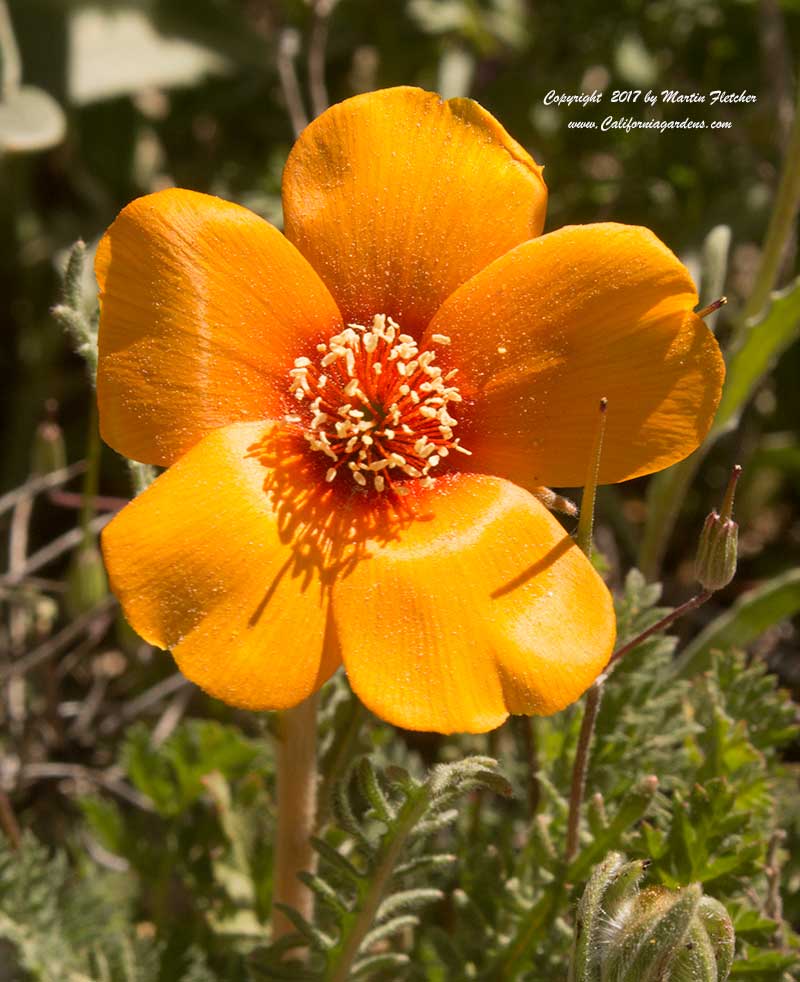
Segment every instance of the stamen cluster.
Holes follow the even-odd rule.
[[[312,449],[326,455],[332,461],[324,477],[329,483],[348,473],[356,485],[403,494],[402,482],[408,478],[420,479],[426,487],[433,483],[429,472],[453,451],[469,454],[452,432],[457,422],[447,407],[463,400],[456,386],[450,384],[457,370],[444,374],[436,364],[434,350],[420,351],[415,339],[401,332],[396,322],[384,315],[375,315],[371,328],[353,324],[316,348],[320,355],[319,368],[307,357],[297,358],[290,373],[293,396],[306,408],[306,415],[286,415],[288,424],[303,426],[303,434]],[[448,336],[433,334],[431,340],[438,345],[450,344]]]

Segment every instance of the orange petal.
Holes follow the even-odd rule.
[[[648,229],[611,224],[568,227],[517,247],[474,277],[445,302],[428,330],[448,335],[453,343],[438,359],[460,369],[456,381],[467,403],[459,416],[459,437],[474,456],[459,462],[468,468],[500,475],[525,485],[582,486],[598,420],[599,399],[608,397],[607,424],[600,471],[601,483],[613,483],[661,469],[691,454],[708,432],[718,404],[724,375],[724,363],[714,337],[692,310],[698,295],[686,268]]]
[[[533,496],[507,481],[487,476],[462,474],[440,479],[432,492],[418,492],[415,508],[422,515],[395,539],[374,548],[373,554],[333,586],[333,616],[345,666],[354,692],[380,717],[405,728],[443,732],[482,732],[500,725],[509,713],[551,714],[574,702],[608,663],[615,637],[615,622],[611,598],[603,582],[563,528]]]
[[[211,430],[235,421],[277,416],[288,385],[288,371],[312,341],[338,331],[340,322],[338,311],[326,288],[296,249],[272,226],[248,210],[214,197],[177,188],[142,197],[126,207],[109,229],[98,247],[96,269],[101,299],[98,383],[101,431],[106,442],[125,455],[148,463],[169,464]]]
[[[340,663],[332,643],[325,644],[328,598],[313,567],[302,562],[280,534],[277,517],[264,490],[265,466],[245,454],[268,427],[263,423],[238,423],[209,434],[121,512],[104,530],[102,544],[111,584],[132,627],[151,644],[171,649],[181,671],[206,691],[228,703],[252,709],[279,709],[295,705],[317,689]]]
[[[376,312],[393,316],[405,331],[418,335],[447,296],[464,281],[512,247],[540,233],[544,220],[546,192],[540,168],[487,111],[466,98],[443,101],[436,95],[406,86],[359,95],[331,108],[305,129],[290,154],[282,182],[286,233],[316,269],[333,294],[346,320],[367,324]]]

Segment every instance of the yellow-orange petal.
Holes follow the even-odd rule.
[[[615,637],[615,621],[610,593],[570,536],[532,495],[509,482],[488,476],[460,474],[440,479],[431,492],[417,492],[411,502],[421,516],[395,538],[377,547],[333,587],[332,612],[345,666],[354,691],[376,715],[408,729],[443,732],[482,732],[500,725],[509,713],[551,714],[576,700],[608,663]]]
[[[102,437],[112,446],[130,458],[156,464],[168,465],[208,432],[235,421],[278,416],[294,359],[315,341],[339,330],[339,313],[328,291],[303,257],[274,227],[248,210],[215,197],[175,188],[142,197],[126,207],[107,231],[98,248],[96,266],[101,306],[99,338],[98,397]]]
[[[248,448],[260,439],[269,424],[238,423],[209,434],[117,515],[103,532],[102,547],[112,587],[131,626],[150,643],[171,650],[181,671],[204,690],[228,703],[252,709],[283,709],[297,704],[316,690],[340,663],[334,644],[326,642],[329,596],[321,587],[317,570],[302,561],[282,535],[277,517],[264,491],[265,469],[261,462],[246,457]]]
[[[283,177],[283,198],[286,233],[315,268],[333,294],[346,321],[367,324],[376,312],[391,315],[406,332],[418,335],[447,296],[463,282],[505,251],[542,231],[547,194],[539,167],[488,112],[466,98],[443,101],[438,96],[413,87],[398,87],[357,96],[329,109],[303,131],[289,157]]]
[[[691,312],[698,298],[687,269],[648,229],[612,224],[567,227],[517,247],[467,282],[443,304],[428,331],[449,335],[452,343],[438,360],[459,370],[456,382],[469,405],[459,414],[459,437],[474,456],[459,461],[464,467],[500,475],[525,485],[575,486],[583,484],[598,419],[599,399],[608,398],[607,423],[600,470],[600,483],[612,483],[659,470],[687,456],[706,437],[720,398],[725,367],[717,343],[700,318]]]

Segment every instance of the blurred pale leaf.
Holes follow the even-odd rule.
[[[167,88],[190,85],[208,74],[223,73],[231,68],[227,59],[209,49],[188,40],[160,35],[143,12],[132,10],[106,12],[90,9],[74,11],[70,21],[69,91],[71,102],[81,105],[136,92],[152,86]]]
[[[445,49],[439,64],[437,90],[443,98],[468,97],[475,70],[475,57],[468,51],[458,46],[450,46]]]
[[[66,121],[63,111],[56,101],[44,91],[33,86],[22,86],[0,103],[0,150],[7,152],[27,152],[46,149],[58,144],[63,140],[66,129]]]

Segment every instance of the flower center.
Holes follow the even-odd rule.
[[[420,479],[427,486],[433,483],[429,472],[453,451],[469,454],[452,432],[457,422],[448,409],[462,400],[457,387],[451,384],[457,369],[443,375],[433,350],[420,351],[413,337],[399,332],[399,327],[389,316],[375,315],[371,328],[353,324],[318,347],[319,368],[308,357],[297,358],[290,373],[293,395],[306,412],[286,415],[287,423],[303,426],[303,435],[312,449],[326,455],[331,460],[325,476],[328,482],[349,477],[358,486],[404,494],[402,483],[406,478]],[[431,339],[435,345],[449,345],[447,336],[434,334]]]

